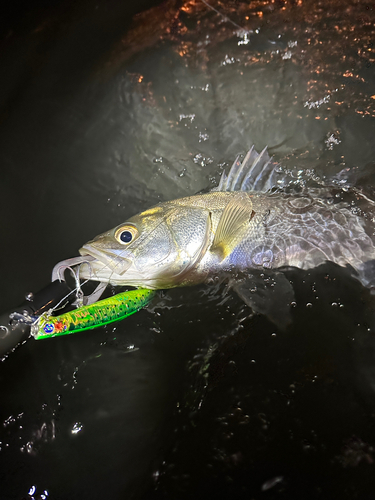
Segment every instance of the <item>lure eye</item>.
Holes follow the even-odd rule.
[[[117,229],[115,233],[115,237],[120,244],[126,245],[130,244],[138,235],[138,231],[135,226],[129,225],[125,225],[127,226],[122,226]]]

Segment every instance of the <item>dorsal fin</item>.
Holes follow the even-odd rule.
[[[223,171],[218,187],[214,191],[252,191],[266,192],[276,186],[276,170],[277,164],[273,163],[265,147],[259,155],[252,145],[241,164],[238,156],[233,164],[227,176]]]

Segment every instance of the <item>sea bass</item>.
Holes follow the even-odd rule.
[[[375,252],[373,233],[369,218],[364,217],[347,202],[341,201],[335,202],[334,188],[322,186],[295,192],[281,190],[277,181],[279,170],[265,149],[259,154],[252,147],[241,163],[237,158],[227,175],[223,173],[217,188],[205,194],[199,194],[161,203],[139,214],[88,242],[80,250],[81,255],[91,255],[90,269],[85,265],[81,272],[81,277],[113,284],[153,289],[170,288],[198,284],[222,275],[231,276],[240,273],[230,284],[254,311],[265,314],[275,323],[284,328],[290,321],[289,304],[294,298],[293,288],[283,272],[285,268],[309,269],[329,261],[341,266],[350,267],[357,278],[366,286],[370,286]],[[374,210],[374,203],[358,191],[355,199],[366,198],[366,203]]]

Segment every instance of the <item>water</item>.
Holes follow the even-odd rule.
[[[126,8],[106,2],[87,2],[43,14],[3,40],[0,62],[8,77],[1,82],[0,158],[2,167],[1,202],[2,225],[1,310],[6,310],[19,303],[27,292],[43,287],[55,263],[76,254],[82,243],[158,201],[191,194],[214,185],[223,169],[254,143],[258,151],[266,145],[292,178],[331,176],[347,167],[366,177],[367,186],[374,185],[375,49],[374,6],[365,2],[245,2],[211,3],[246,31],[240,31],[201,2],[165,3],[132,19]],[[0,367],[1,392],[0,469],[1,498],[152,498],[308,498],[369,498],[373,495],[375,354],[373,296],[343,270],[328,264],[317,270],[292,274],[296,295],[292,327],[283,334],[263,317],[254,317],[237,297],[202,287],[169,291],[152,310],[141,312],[116,325],[68,337],[29,343],[12,354]]]

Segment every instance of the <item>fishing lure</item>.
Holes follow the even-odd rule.
[[[77,309],[58,316],[51,316],[51,311],[41,315],[31,328],[31,333],[36,340],[70,334],[94,328],[124,319],[138,311],[149,303],[155,294],[155,290],[145,289],[137,289],[135,290],[127,291],[97,302],[93,304],[81,307]]]

